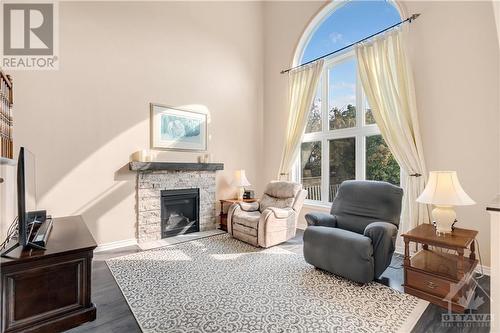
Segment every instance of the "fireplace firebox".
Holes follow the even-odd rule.
[[[200,231],[199,216],[199,205],[200,199],[199,192],[199,188],[194,189],[164,190],[161,191],[161,238],[165,238],[177,235]]]

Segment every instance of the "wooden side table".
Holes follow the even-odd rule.
[[[455,228],[452,234],[437,235],[434,227],[430,224],[423,224],[402,235],[405,245],[404,268],[404,291],[408,293],[455,312],[464,312],[474,294],[476,283],[472,278],[477,264],[474,241],[478,233],[474,230]],[[422,249],[410,258],[409,247],[410,242],[422,243]],[[464,253],[466,249],[470,250],[469,256],[465,258]],[[428,246],[433,246],[437,248],[431,250]],[[451,254],[450,250],[457,252]]]
[[[221,199],[220,202],[221,207],[219,217],[219,229],[224,230],[222,231],[227,231],[227,210],[225,213],[225,205],[229,206],[235,203],[242,202],[254,202],[258,201],[257,197],[252,199],[245,199],[241,200],[235,199]]]

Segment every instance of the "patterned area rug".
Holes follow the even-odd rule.
[[[264,250],[255,248],[224,234],[108,260],[107,262],[143,332],[409,332],[427,306],[427,302],[377,283],[360,285],[313,268],[304,261],[303,256],[277,247]]]

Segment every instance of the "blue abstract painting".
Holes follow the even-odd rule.
[[[200,128],[203,124],[200,119],[190,118],[163,114],[161,117],[161,129],[160,134],[162,140],[180,140],[192,142],[201,142],[201,132]]]
[[[151,104],[152,134],[152,148],[158,148],[178,150],[207,150],[207,114],[188,110],[176,109],[164,106]]]

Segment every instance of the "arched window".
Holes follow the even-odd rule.
[[[340,184],[345,180],[354,179],[381,180],[396,184],[400,183],[400,168],[387,147],[373,118],[357,74],[355,51],[351,48],[344,52],[335,54],[325,59],[325,66],[315,99],[312,106],[303,140],[295,174],[298,179],[308,191],[308,199],[325,203],[332,201]],[[331,4],[333,8],[312,30],[303,46],[298,49],[298,63],[304,63],[364,38],[400,21],[401,17],[396,7],[390,1],[351,1]]]

